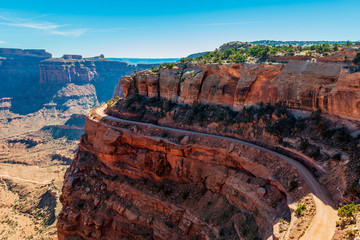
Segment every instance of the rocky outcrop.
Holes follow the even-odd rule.
[[[272,227],[278,218],[290,215],[287,203],[306,195],[309,191],[303,180],[297,175],[295,169],[276,157],[265,152],[230,141],[195,135],[182,136],[177,132],[159,130],[150,126],[140,126],[118,123],[104,119],[99,121],[100,116],[92,115],[86,119],[85,131],[75,159],[66,173],[61,201],[63,205],[63,209],[58,218],[58,235],[60,240],[80,237],[84,239],[245,239],[253,239],[257,235],[264,239],[272,234]],[[298,190],[289,192],[289,183],[293,179],[300,184]]]
[[[237,110],[244,106],[257,104],[261,102],[273,104],[279,104],[294,108],[309,110],[315,110],[320,109],[324,112],[348,118],[360,119],[360,72],[351,71],[351,61],[357,53],[353,49],[317,59],[308,57],[273,57],[274,64],[226,64],[222,65],[216,64],[207,65],[197,64],[179,64],[171,69],[162,68],[156,73],[149,71],[142,72],[123,78],[120,82],[125,98],[137,93],[150,97],[160,97],[181,103],[190,104],[197,102],[207,104],[220,104],[229,106]],[[114,95],[119,95],[117,86]]]
[[[11,98],[0,98],[0,110],[7,111],[5,110],[10,110],[11,106]]]

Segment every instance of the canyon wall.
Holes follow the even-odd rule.
[[[160,97],[181,103],[190,104],[197,102],[207,104],[217,104],[226,105],[237,110],[244,106],[257,104],[261,102],[273,104],[279,104],[293,108],[312,110],[320,109],[324,112],[341,116],[345,118],[360,119],[360,71],[353,70],[351,61],[357,52],[348,50],[320,58],[302,57],[272,57],[273,62],[266,64],[198,64],[194,63],[184,64],[178,64],[171,69],[162,68],[157,72],[145,71],[125,77],[118,83],[122,85],[123,94],[126,98],[136,93],[150,97]],[[117,85],[113,96],[121,94]]]
[[[32,93],[38,89],[40,85],[39,80],[40,72],[39,68],[40,62],[44,60],[52,57],[52,55],[44,50],[30,50],[12,49],[8,49],[0,48],[0,98],[7,97],[13,97],[13,108],[21,107],[21,103],[22,99],[28,102],[32,94],[35,99],[36,97]],[[33,104],[37,104],[35,100]]]
[[[39,77],[40,75],[39,71],[40,62],[44,60],[52,57],[52,55],[44,50],[30,50],[10,49],[6,49],[0,48],[0,81],[1,79],[0,97],[6,97],[12,95],[17,95],[21,92],[33,87],[33,85],[39,85]]]
[[[105,101],[111,98],[115,86],[121,76],[132,73],[137,70],[142,70],[150,67],[153,65],[129,65],[125,63],[106,60],[103,56],[83,59],[81,55],[65,55],[59,59],[53,59],[51,54],[43,50],[2,49],[0,51],[0,135],[3,137],[9,137],[28,132],[36,131],[47,125],[64,124],[74,114],[82,114],[86,115],[90,110],[100,102]]]
[[[51,54],[43,50],[32,50],[10,49],[0,48],[0,98],[11,97],[12,101],[11,111],[23,115],[36,112],[41,109],[50,102],[56,101],[56,92],[70,84],[74,84],[70,87],[73,91],[74,86],[79,86],[80,90],[82,85],[90,84],[94,86],[94,94],[97,99],[88,103],[95,105],[98,101],[102,102],[111,98],[114,88],[122,76],[131,74],[135,71],[140,71],[155,66],[146,64],[132,65],[125,63],[107,60],[102,56],[84,59],[79,55],[65,55],[61,58],[57,59],[53,59]],[[78,98],[82,97],[81,93]],[[74,95],[74,90],[71,94]]]
[[[134,71],[141,71],[155,65],[149,65],[145,64],[134,66],[136,65],[130,65],[122,62],[110,61],[100,57],[83,59],[80,55],[64,55],[63,58],[57,59],[49,59],[41,63],[40,68],[40,84],[66,84],[70,83],[81,84],[85,84],[89,83],[94,84],[99,101],[103,102],[111,98],[112,92],[120,77],[134,73]]]
[[[215,138],[195,135],[181,136],[179,132],[165,131],[149,126],[140,126],[119,123],[103,119],[94,112],[86,119],[85,133],[81,138],[78,153],[65,175],[64,185],[60,199],[63,205],[63,209],[58,218],[58,235],[60,240],[81,238],[86,239],[256,239],[256,236],[265,239],[273,234],[273,225],[282,217],[289,217],[290,213],[287,204],[308,194],[309,190],[292,166],[272,155],[245,145]],[[300,187],[296,190],[289,191],[289,181],[297,181]]]

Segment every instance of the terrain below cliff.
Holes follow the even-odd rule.
[[[80,138],[84,131],[85,117],[94,106],[98,106],[100,102],[111,97],[115,86],[121,76],[151,67],[153,65],[130,65],[125,63],[110,61],[100,57],[82,60],[81,56],[67,55],[59,59],[52,59],[52,55],[43,50],[0,49],[0,220],[0,239],[56,239],[56,218],[60,210],[59,196],[62,185],[64,172],[71,162]]]

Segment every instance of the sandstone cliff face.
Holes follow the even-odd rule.
[[[153,65],[140,65],[136,66],[121,62],[110,61],[102,58],[98,58],[82,59],[81,56],[73,55],[66,55],[60,59],[50,59],[41,63],[40,68],[40,83],[45,84],[69,84],[67,83],[85,84],[90,83],[95,85],[99,101],[102,102],[107,100],[111,97],[114,86],[122,76],[131,74],[135,71],[139,71],[150,68]]]
[[[94,94],[96,99],[90,99],[87,105],[95,106],[98,101],[102,102],[108,100],[112,95],[114,87],[122,76],[132,74],[135,70],[140,71],[149,68],[154,65],[140,64],[136,66],[125,63],[106,60],[103,56],[92,58],[84,59],[79,55],[65,55],[59,59],[51,59],[52,55],[44,50],[34,50],[4,49],[0,48],[0,98],[8,97],[12,98],[12,102],[11,111],[18,114],[24,115],[38,111],[52,101],[56,101],[57,91],[65,87],[69,84],[72,84],[69,89],[74,89],[74,86],[79,86],[80,93],[83,85],[92,84],[94,88]],[[84,95],[80,94],[77,99]]]
[[[169,131],[165,134],[154,128],[119,124],[105,120],[98,121],[99,116],[86,118],[85,133],[82,137],[78,154],[66,174],[61,201],[64,207],[58,218],[58,233],[59,239],[136,239],[246,239],[258,236],[265,238],[271,235],[273,223],[279,218],[289,214],[287,203],[307,194],[309,190],[291,166],[269,154],[246,146],[208,137],[194,135],[184,136],[182,143],[177,142],[180,133]],[[288,192],[288,184],[295,177],[301,186],[301,191]],[[283,172],[289,173],[284,176]]]
[[[51,58],[51,54],[48,53],[44,50],[30,50],[10,49],[6,49],[0,48],[0,98],[5,97],[14,97],[14,105],[16,106],[17,102],[15,101],[20,98],[27,98],[27,95],[35,89],[39,88],[39,75],[40,77],[39,68],[40,62],[46,59]]]
[[[147,71],[123,78],[120,82],[125,98],[132,95],[136,92],[149,97],[160,97],[181,103],[191,104],[197,102],[207,104],[221,104],[229,106],[237,110],[246,105],[253,105],[261,102],[275,104],[281,104],[289,107],[310,110],[320,109],[324,112],[348,118],[360,119],[360,72],[353,72],[348,67],[350,63],[343,60],[351,60],[356,53],[351,51],[311,60],[308,56],[301,60],[296,57],[277,58],[278,63],[270,65],[266,64],[247,64],[217,65],[179,64],[172,69],[161,68],[158,73]],[[114,96],[119,95],[117,86]]]

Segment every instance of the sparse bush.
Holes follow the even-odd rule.
[[[353,43],[351,41],[347,41],[345,44],[345,46],[349,47],[353,46]]]
[[[305,209],[306,211],[306,205],[302,203],[298,203],[295,212],[298,216],[303,216],[304,214]]]
[[[153,66],[151,68],[152,73],[153,72],[158,72],[159,71],[159,67]]]
[[[319,122],[321,119],[321,111],[320,109],[316,111],[311,113],[310,118],[310,120],[317,122]]]
[[[300,150],[304,151],[305,150],[308,148],[309,144],[308,140],[307,139],[303,140],[303,138],[300,143]]]
[[[353,61],[354,64],[360,64],[360,53],[359,51]]]
[[[351,203],[351,204],[344,205],[344,206],[339,208],[338,211],[338,216],[340,217],[349,218],[353,218],[357,212],[358,212],[357,207],[355,204]]]
[[[357,235],[358,231],[359,230],[352,229],[354,230],[348,230],[346,231],[346,235],[349,237],[355,237]]]
[[[174,228],[176,226],[170,222],[166,221],[165,222],[166,226],[170,228]]]
[[[308,156],[314,159],[318,159],[320,157],[321,153],[320,154],[320,149],[318,146],[316,149],[308,154]]]
[[[165,66],[167,69],[171,69],[176,65],[173,63],[166,63]]]
[[[179,141],[179,142],[186,136],[183,135],[181,135],[177,137],[177,141]]]
[[[183,193],[182,198],[184,200],[186,200],[190,193],[191,192],[187,191]]]
[[[81,208],[80,209],[84,207],[85,205],[85,203],[81,201],[80,200],[77,204],[77,208]]]
[[[296,180],[293,180],[290,182],[289,191],[292,191],[298,187],[298,184]]]

